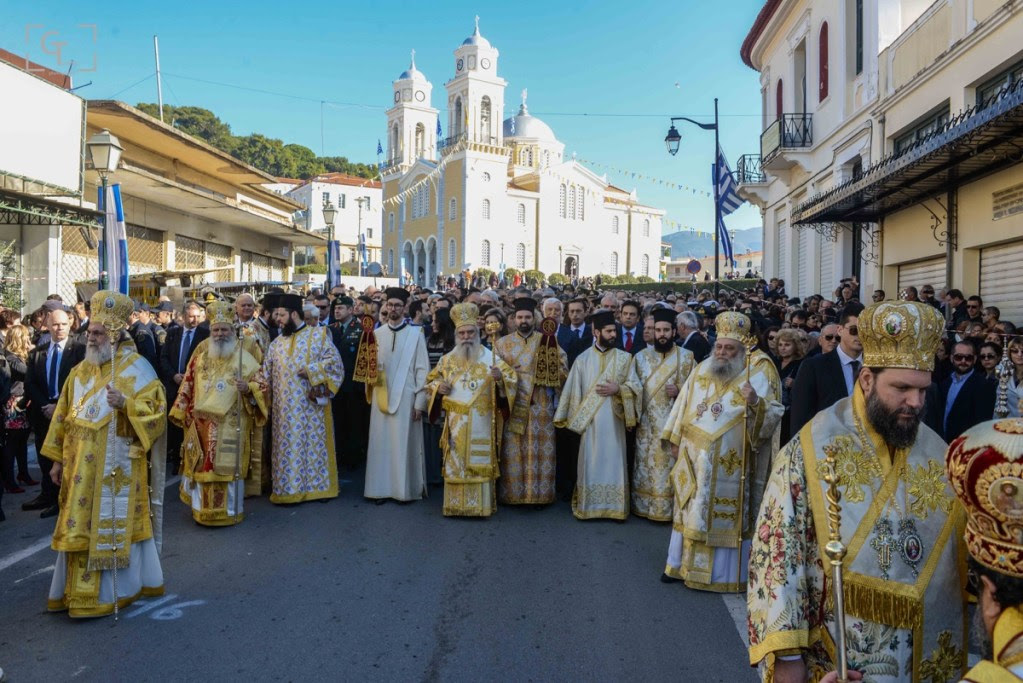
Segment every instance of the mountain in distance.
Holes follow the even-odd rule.
[[[662,241],[671,245],[671,260],[683,260],[691,258],[713,257],[714,245],[713,235],[709,233],[690,232],[684,229],[679,231],[666,234],[662,236]],[[750,251],[760,251],[763,247],[761,226],[744,229],[736,229],[733,241],[733,250],[736,255]]]

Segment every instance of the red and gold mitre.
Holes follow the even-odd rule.
[[[981,423],[968,430],[950,444],[946,457],[946,471],[953,489],[967,513],[965,538],[969,552],[975,560],[1001,574],[1023,578],[1023,418],[1008,418]]]

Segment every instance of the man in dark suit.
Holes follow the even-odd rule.
[[[196,346],[210,335],[208,326],[199,326],[201,311],[199,303],[194,300],[187,300],[183,308],[183,325],[170,328],[167,332],[165,342],[160,355],[157,372],[165,388],[168,410],[174,403],[188,363]],[[168,424],[167,429],[167,452],[168,474],[175,474],[180,460],[180,448],[183,438],[183,431],[178,427]]]
[[[336,298],[332,304],[333,322],[330,327],[337,336],[338,349],[344,369],[344,378],[340,389],[332,400],[335,441],[335,446],[339,467],[354,470],[365,462],[369,422],[369,407],[365,399],[365,387],[363,383],[354,381],[355,366],[362,334],[361,320],[354,314],[354,302],[352,298],[343,295]]]
[[[587,348],[591,345],[593,340],[591,328],[586,322],[587,306],[586,300],[582,298],[577,298],[570,301],[567,306],[568,325],[562,327],[567,342],[561,346],[566,352],[569,369],[573,365],[576,358]],[[559,334],[559,344],[562,344],[561,334]]]
[[[634,355],[647,346],[643,338],[643,327],[641,319],[642,312],[640,304],[633,300],[626,300],[620,305],[617,347]]]
[[[790,428],[793,436],[819,412],[851,394],[855,379],[862,366],[862,346],[858,334],[858,318],[864,307],[855,301],[846,304],[839,319],[839,344],[834,350],[805,359],[799,369],[794,383],[791,389]]]
[[[49,311],[45,319],[50,341],[33,349],[28,356],[25,393],[29,401],[29,418],[34,435],[37,454],[41,451],[60,392],[72,368],[84,358],[85,346],[77,341],[70,338],[70,315],[61,307]],[[41,493],[33,500],[23,504],[22,510],[41,510],[41,518],[57,515],[59,487],[49,477],[54,462],[47,457],[38,456],[41,473]]]
[[[700,363],[710,355],[710,345],[700,332],[699,318],[693,311],[683,311],[677,318],[678,345],[692,353],[696,363]]]
[[[966,339],[953,347],[952,360],[954,372],[940,383],[941,404],[943,412],[942,435],[946,442],[950,442],[975,425],[992,419],[996,396],[997,382],[975,369],[976,351],[974,344]]]
[[[156,340],[149,326],[142,322],[140,316],[143,311],[148,315],[149,311],[148,305],[144,303],[136,303],[129,327],[128,332],[134,343],[139,354],[148,361],[155,371],[158,367],[159,363]]]

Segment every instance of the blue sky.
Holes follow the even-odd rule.
[[[759,149],[760,111],[758,75],[740,62],[738,50],[762,3],[758,0],[656,2],[652,0],[483,3],[452,1],[407,4],[313,0],[294,4],[273,2],[183,4],[111,0],[104,3],[58,2],[6,4],[0,32],[0,46],[52,68],[72,71],[77,92],[85,98],[156,102],[152,35],[159,35],[164,98],[166,104],[201,106],[212,110],[238,134],[256,132],[305,145],[317,152],[374,163],[377,139],[385,137],[385,111],[391,104],[391,82],[408,65],[410,49],[416,49],[416,63],[434,85],[433,106],[445,104],[443,84],[453,75],[453,51],[473,30],[473,15],[480,14],[481,33],[500,51],[499,74],[507,80],[505,115],[517,112],[521,89],[528,88],[530,113],[546,120],[566,147],[566,154],[710,192],[713,134],[683,123],[679,155],[668,156],[663,141],[672,114],[710,120],[715,95],[720,98],[721,144],[732,167],[739,155]],[[713,204],[710,198],[609,172],[609,181],[627,189],[637,189],[642,202],[666,209],[671,220],[709,233],[713,223]],[[730,229],[760,226],[759,211],[747,204],[726,220]]]

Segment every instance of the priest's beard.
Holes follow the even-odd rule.
[[[288,321],[285,324],[281,329],[281,333],[285,336],[290,336],[297,331],[297,325],[294,320],[289,317]]]
[[[237,344],[237,340],[231,336],[227,338],[218,340],[210,339],[209,346],[207,352],[211,358],[218,359],[228,357],[233,354]]]
[[[898,410],[892,410],[882,401],[877,391],[873,391],[866,399],[867,418],[873,427],[882,437],[887,445],[892,448],[908,448],[914,444],[923,413],[923,407],[917,410],[909,408],[902,408]],[[908,423],[905,418],[912,418]]]
[[[517,330],[521,336],[526,337],[530,335],[533,330],[533,322],[522,322],[517,326]]]
[[[458,359],[465,362],[474,361],[478,356],[480,343],[478,337],[470,340],[457,342],[456,353]]]
[[[744,366],[745,358],[741,355],[737,355],[736,357],[725,359],[712,358],[710,366],[710,370],[715,377],[720,380],[730,379],[738,374]]]
[[[112,356],[112,347],[108,340],[99,344],[91,342],[87,343],[85,355],[86,362],[99,366],[111,360]]]
[[[671,350],[675,343],[670,339],[664,340],[656,339],[655,337],[654,343],[654,347],[657,352],[662,353],[666,353]]]
[[[993,644],[984,622],[979,604],[974,611],[971,632],[971,643],[975,646],[979,646],[982,659],[993,661]]]

